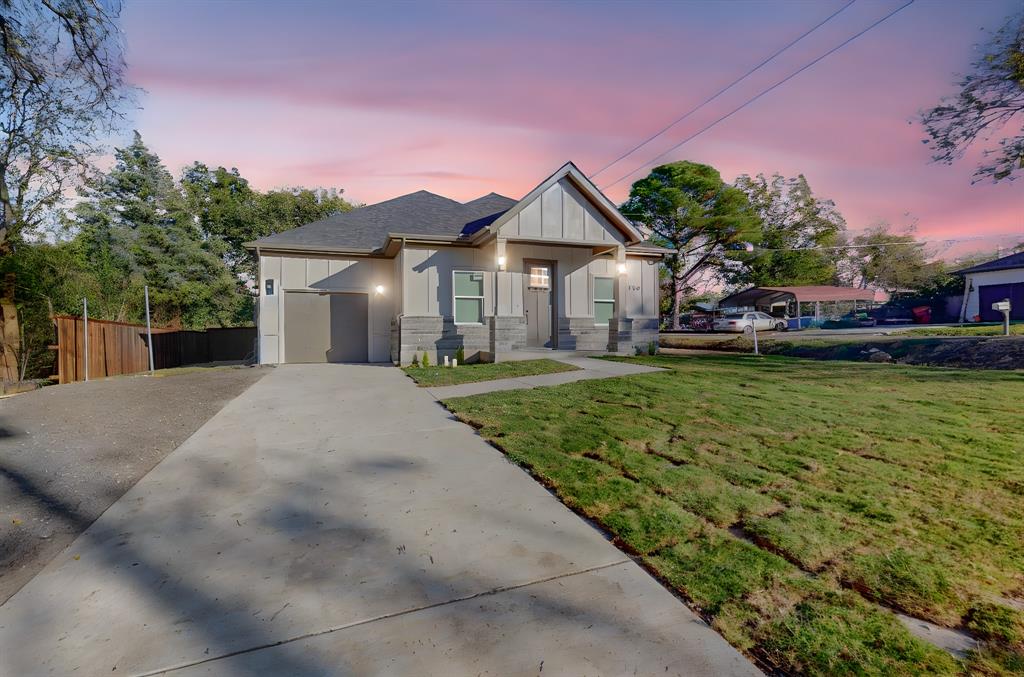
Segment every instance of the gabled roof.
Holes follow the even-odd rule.
[[[955,274],[970,274],[1020,268],[1024,268],[1024,252],[1019,252],[1013,254],[967,268],[961,270],[955,271]]]
[[[628,248],[637,254],[660,255],[669,251],[645,240],[643,236],[572,162],[568,162],[519,201],[492,192],[464,203],[423,190],[345,212],[283,232],[271,235],[245,245],[252,249],[319,252],[342,252],[391,256],[393,252],[388,244],[404,238],[446,241],[468,245],[478,245],[496,235],[497,229],[558,181],[566,177],[617,228],[625,235]]]
[[[584,196],[591,200],[612,224],[621,230],[626,237],[628,244],[644,241],[643,235],[621,214],[613,203],[570,161],[565,164],[536,187],[492,223],[489,227],[489,231],[496,235],[500,228],[528,205],[540,197],[545,191],[563,178],[569,179]]]
[[[251,245],[271,249],[275,247],[305,249],[321,248],[334,250],[373,251],[382,248],[386,243],[389,233],[402,233],[422,236],[467,237],[487,226],[517,202],[513,199],[493,193],[465,203],[422,190],[416,192],[342,213],[255,241]]]

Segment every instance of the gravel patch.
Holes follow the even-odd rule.
[[[0,604],[6,601],[134,484],[224,406],[267,373],[269,368],[223,367],[218,368],[173,370],[153,376],[129,376],[51,387],[0,400]]]

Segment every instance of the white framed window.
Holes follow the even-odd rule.
[[[615,296],[614,291],[615,279],[610,277],[593,277],[594,301],[593,300],[595,324],[598,326],[607,326],[610,320],[615,314]]]
[[[546,265],[530,265],[529,270],[528,289],[545,291],[550,290],[550,267]]]
[[[484,273],[480,271],[453,271],[453,311],[455,324],[483,324],[484,293]]]

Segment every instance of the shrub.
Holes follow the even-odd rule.
[[[658,350],[658,346],[656,341],[650,341],[647,349],[648,355],[653,356],[657,354]]]
[[[984,639],[1008,643],[1024,642],[1024,616],[1012,609],[1002,605],[984,602],[975,605],[968,613],[966,619],[966,627],[980,637]]]
[[[459,346],[455,354],[455,358],[459,364],[465,364],[465,354],[463,346]]]
[[[430,365],[430,361],[429,354],[425,351],[423,355],[423,358],[421,363],[424,368],[428,368]]]
[[[419,367],[420,363],[418,354],[414,354],[412,359],[411,362],[410,366],[415,367]]]

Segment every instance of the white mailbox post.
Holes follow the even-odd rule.
[[[992,309],[996,311],[1002,312],[1004,319],[1004,335],[1010,336],[1010,325],[1011,303],[1009,299],[1005,299],[1002,301],[996,302],[992,304]]]

